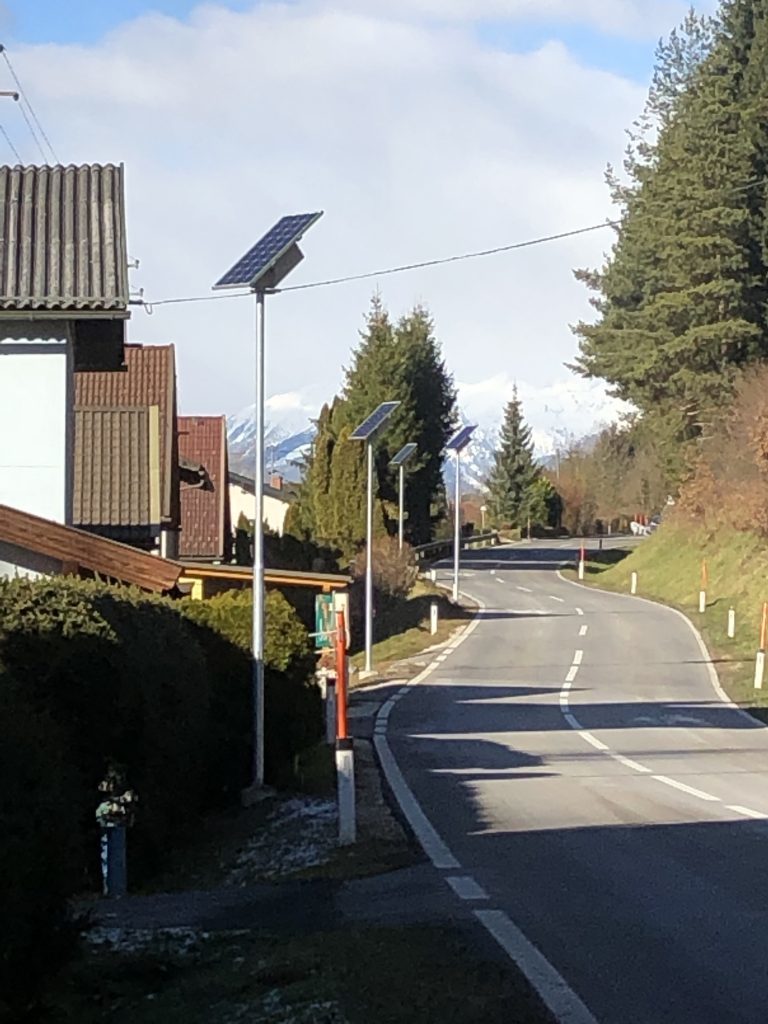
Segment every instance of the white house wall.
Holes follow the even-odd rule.
[[[254,495],[235,484],[230,484],[229,488],[230,498],[230,511],[232,524],[235,528],[242,512],[251,523],[255,517],[255,499]],[[289,502],[280,500],[268,495],[264,495],[264,505],[263,518],[265,525],[275,532],[282,536],[284,529],[284,523],[289,506]]]
[[[72,388],[71,347],[65,339],[49,336],[62,331],[61,327],[48,331],[40,328],[41,337],[28,340],[6,337],[4,328],[0,327],[0,465],[0,503],[58,522],[67,523],[71,521],[71,470]]]

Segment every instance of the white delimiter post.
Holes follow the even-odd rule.
[[[254,417],[255,439],[254,494],[255,502],[253,536],[253,580],[252,656],[253,728],[252,786],[256,788],[262,787],[264,782],[264,620],[265,605],[264,582],[263,510],[264,498],[264,417],[265,395],[265,305],[263,292],[257,292],[256,297],[256,326],[255,413]]]
[[[438,625],[438,615],[439,615],[437,602],[433,601],[430,606],[430,632],[433,636],[437,633]]]
[[[400,465],[399,470],[399,508],[398,531],[399,550],[402,552],[404,540],[404,465]]]
[[[735,636],[735,609],[731,607],[728,613],[728,619],[727,634],[728,638],[733,639]]]
[[[366,508],[367,526],[365,589],[365,671],[369,673],[372,669],[373,606],[372,548],[373,534],[373,447],[369,440],[367,446],[367,504]]]
[[[454,528],[454,561],[453,584],[453,601],[457,603],[459,598],[460,541],[460,451],[456,449],[455,456],[455,485]]]
[[[636,595],[637,591],[638,576],[637,572],[632,572],[631,575],[630,591],[632,595]]]

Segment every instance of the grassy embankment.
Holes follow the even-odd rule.
[[[755,690],[753,686],[755,653],[758,646],[762,603],[768,599],[768,545],[757,535],[724,529],[714,532],[686,528],[671,522],[643,542],[627,557],[615,564],[590,559],[587,564],[588,583],[629,594],[631,573],[638,573],[638,596],[657,600],[682,610],[700,630],[710,651],[723,686],[733,700],[745,707],[757,710],[761,718],[768,719],[768,689]],[[698,610],[702,568],[705,559],[708,576],[706,612],[701,615]],[[736,613],[736,632],[733,640],[727,637],[728,611],[732,606]],[[615,553],[606,550],[606,562]]]

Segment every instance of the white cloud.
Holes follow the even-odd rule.
[[[303,0],[293,4],[263,3],[240,15],[213,5],[199,7],[186,23],[152,14],[127,23],[94,47],[40,46],[17,51],[16,64],[63,160],[126,162],[130,253],[143,261],[131,280],[151,298],[207,293],[212,283],[275,219],[286,213],[323,208],[326,214],[301,243],[307,257],[290,284],[500,245],[601,221],[611,213],[601,173],[607,160],[621,157],[624,129],[643,106],[643,89],[621,77],[584,66],[556,41],[528,54],[503,53],[479,42],[469,24],[436,25],[415,17],[382,15],[382,4],[348,6]],[[395,315],[421,300],[431,308],[449,367],[459,379],[473,380],[502,371],[540,388],[559,378],[576,348],[567,324],[589,314],[585,290],[572,279],[572,267],[598,264],[612,236],[606,231],[547,246],[395,277],[278,296],[267,301],[268,390],[293,393],[310,385],[328,399],[338,387],[374,287]],[[247,299],[157,307],[152,318],[137,310],[130,329],[133,340],[177,342],[182,408],[189,412],[233,411],[252,400],[253,307]],[[607,12],[610,2],[586,7]],[[524,3],[505,5],[522,15]]]

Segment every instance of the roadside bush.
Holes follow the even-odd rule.
[[[374,539],[372,550],[373,583],[376,590],[386,598],[404,598],[410,593],[419,573],[410,547],[405,543],[401,552],[397,538],[386,536]],[[366,552],[363,548],[357,554],[352,565],[352,574],[355,579],[364,579],[366,562]]]
[[[306,629],[286,598],[276,590],[266,594],[265,663],[265,719],[270,723],[265,735],[265,775],[274,785],[290,782],[297,755],[320,739],[321,721],[320,692],[312,680],[315,664]],[[252,594],[249,590],[227,592],[204,602],[188,600],[182,602],[183,614],[198,624],[209,627],[216,637],[225,638],[236,653],[236,658],[250,681],[252,636]],[[247,743],[251,736],[250,685],[245,715]],[[227,729],[236,728],[233,721]]]
[[[71,773],[64,757],[65,745],[60,731],[47,715],[36,713],[25,698],[21,687],[8,673],[0,672],[0,875],[0,1020],[20,1019],[38,994],[46,977],[55,973],[73,950],[77,929],[68,921],[66,901],[78,882],[79,834]]]
[[[202,812],[231,800],[249,780],[252,733],[250,634],[250,594],[225,595],[209,603],[178,603],[94,581],[59,579],[0,581],[0,906],[0,1017],[31,1001],[43,978],[53,972],[72,944],[73,934],[66,917],[66,896],[100,884],[98,830],[94,815],[99,785],[110,766],[119,765],[139,798],[138,812],[128,840],[131,882],[145,878],[192,829]],[[319,738],[321,719],[319,692],[309,679],[314,664],[305,629],[283,596],[270,593],[267,604],[266,738],[265,765],[268,781],[278,784],[288,778],[299,753]]]

